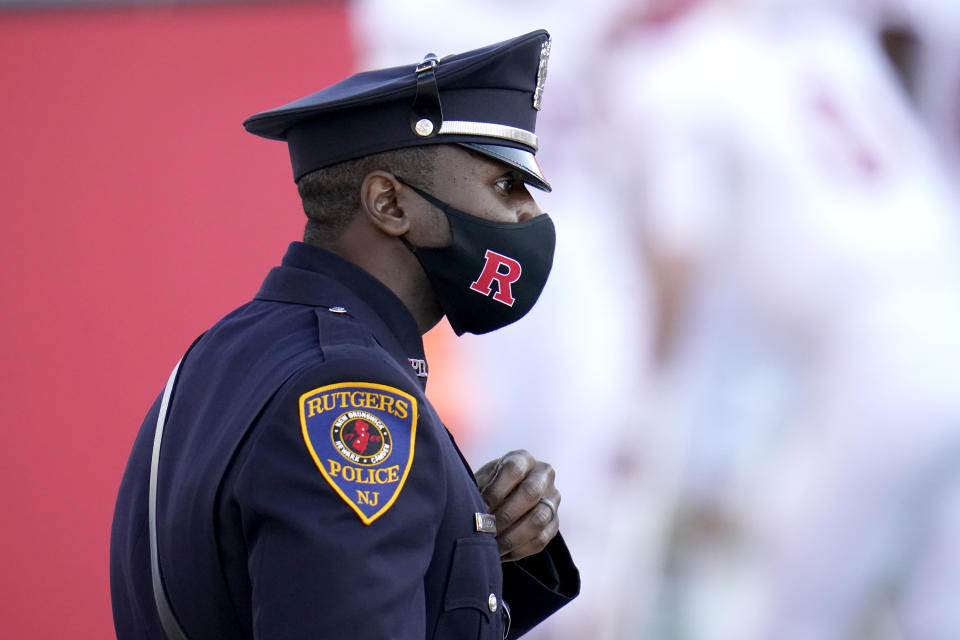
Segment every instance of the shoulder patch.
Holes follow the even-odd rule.
[[[417,401],[410,394],[390,386],[361,382],[345,382],[320,387],[300,395],[299,408],[302,432],[307,448],[321,473],[333,488],[368,526],[394,504],[403,487],[413,461],[417,419]]]

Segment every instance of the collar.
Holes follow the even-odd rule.
[[[271,269],[254,299],[332,308],[342,307],[351,316],[371,329],[378,341],[404,366],[411,368],[421,385],[425,387],[427,368],[421,335],[414,319],[406,307],[394,293],[376,278],[353,263],[329,251],[301,242],[291,242],[280,266]]]

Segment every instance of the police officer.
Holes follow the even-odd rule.
[[[535,118],[541,102],[550,42],[547,32],[539,31],[481,49],[408,66],[362,73],[290,104],[251,117],[243,124],[253,134],[286,141],[307,219],[304,242],[294,242],[252,301],[223,318],[191,346],[142,424],[120,487],[111,538],[111,588],[117,636],[126,638],[496,638],[520,636],[579,593],[579,577],[558,530],[558,494],[552,469],[523,450],[509,453],[473,474],[424,394],[428,371],[420,337],[445,315],[457,334],[488,332],[521,318],[535,303],[550,271],[555,240],[553,227],[525,187],[550,188],[536,163]]]

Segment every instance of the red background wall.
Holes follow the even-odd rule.
[[[348,75],[354,67],[344,8],[339,3],[126,8],[0,13],[0,295],[3,299],[0,320],[0,546],[4,558],[0,574],[0,636],[15,638],[105,638],[113,636],[108,587],[108,536],[116,488],[139,422],[185,347],[215,319],[253,295],[268,267],[277,263],[288,241],[299,236],[303,224],[284,145],[245,134],[242,119]]]

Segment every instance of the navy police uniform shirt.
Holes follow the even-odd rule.
[[[354,639],[475,638],[500,640],[507,629],[507,605],[512,619],[508,637],[518,637],[573,598],[580,588],[577,571],[559,534],[542,552],[518,562],[500,563],[494,534],[478,531],[475,514],[487,511],[469,468],[424,394],[426,369],[420,332],[405,306],[378,280],[336,255],[303,243],[292,243],[281,266],[272,269],[255,299],[222,319],[196,342],[184,359],[170,405],[159,464],[157,512],[160,567],[174,613],[189,638],[349,638]],[[120,486],[111,539],[111,587],[115,625],[119,640],[164,638],[152,591],[147,513],[150,458],[160,401],[146,415]]]

